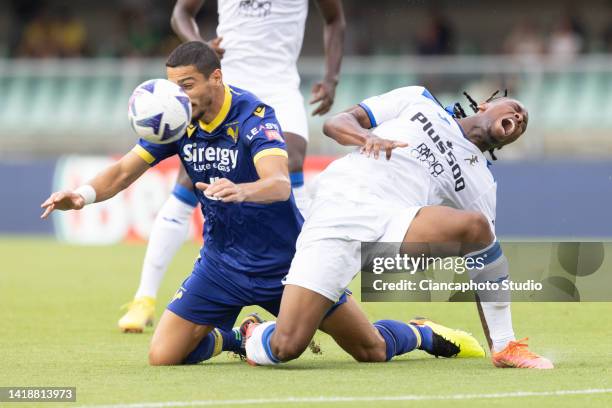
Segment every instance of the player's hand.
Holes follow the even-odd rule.
[[[223,202],[245,202],[246,196],[243,190],[239,184],[236,184],[225,178],[220,178],[211,184],[207,184],[202,182],[195,183],[195,187],[204,192],[204,195],[210,199],[215,200],[219,200]]]
[[[225,49],[220,46],[221,40],[222,42],[223,37],[217,37],[207,42],[208,45],[214,50],[220,60],[224,57]]]
[[[393,149],[409,146],[404,142],[399,142],[381,138],[375,135],[371,134],[366,141],[366,143],[361,147],[360,152],[370,158],[373,154],[374,159],[378,159],[380,154],[381,150],[386,152],[386,159],[390,160]]]
[[[312,88],[312,97],[309,103],[312,104],[320,103],[312,113],[313,116],[326,114],[330,109],[334,101],[336,84],[332,82],[328,81],[321,81],[314,84]]]
[[[84,197],[77,193],[69,191],[54,192],[46,201],[41,204],[41,208],[45,209],[41,217],[43,219],[47,218],[52,211],[57,210],[78,210],[83,208],[85,204],[85,200]]]

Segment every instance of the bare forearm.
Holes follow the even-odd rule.
[[[245,195],[245,201],[250,202],[266,204],[276,202],[289,200],[291,190],[291,184],[288,177],[270,177],[250,183],[239,184]]]
[[[149,168],[148,164],[138,156],[131,151],[118,161],[97,174],[88,184],[92,186],[96,193],[96,198],[95,202],[100,202],[111,198],[121,191],[125,189],[135,181]]]
[[[325,75],[324,80],[334,84],[338,82],[343,53],[345,25],[346,26],[344,14],[341,2],[337,0],[320,0],[318,4],[321,12],[325,21],[324,33],[325,69]]]
[[[99,202],[107,200],[111,198],[129,186],[133,181],[121,174],[120,166],[111,166],[94,177],[88,184],[94,188],[96,192],[96,198],[95,202]]]
[[[53,211],[58,210],[64,211],[69,210],[80,210],[86,205],[91,203],[104,201],[112,197],[127,187],[145,172],[149,167],[147,162],[131,151],[117,162],[100,172],[87,184],[81,186],[73,191],[60,191],[52,193],[49,198],[42,203],[41,207],[44,211],[40,218],[47,218]]]
[[[347,112],[342,112],[325,121],[323,131],[325,135],[333,139],[338,143],[345,146],[363,146],[370,134],[369,130],[362,127],[354,116]]]
[[[339,76],[343,54],[344,35],[345,25],[344,19],[343,17],[330,24],[326,24],[324,30],[324,38],[325,60],[326,70],[324,80],[333,84],[337,84]]]
[[[199,29],[195,19],[196,14],[203,4],[203,0],[188,1],[182,0],[184,1],[177,1],[176,5],[175,5],[171,19],[171,25],[174,31],[183,42],[190,41],[202,41]]]

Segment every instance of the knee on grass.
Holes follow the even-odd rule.
[[[151,346],[149,350],[148,357],[149,365],[154,366],[162,366],[177,365],[182,364],[182,359],[179,358],[161,347]]]
[[[296,339],[295,336],[287,335],[279,333],[274,333],[274,340],[271,344],[272,351],[279,360],[284,362],[298,358],[306,349],[309,343],[309,340],[304,341],[300,339]]]
[[[383,340],[381,347],[373,347],[369,348],[363,347],[358,348],[350,353],[353,358],[358,362],[386,362],[386,346]]]

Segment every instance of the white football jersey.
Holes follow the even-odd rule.
[[[296,65],[302,45],[308,8],[308,0],[218,0],[219,23],[217,29],[217,35],[223,38],[221,45],[226,51],[221,62],[225,82],[246,89],[257,94],[259,90],[269,90],[269,88],[299,88],[300,80]]]
[[[358,150],[334,162],[318,177],[316,195],[342,196],[352,201],[398,208],[433,205],[444,205],[459,209],[480,211],[488,218],[494,231],[496,204],[496,183],[488,167],[489,163],[482,152],[464,136],[463,130],[455,120],[424,87],[413,86],[393,90],[385,94],[366,99],[360,105],[368,114],[374,128],[372,132],[382,138],[406,142],[410,146],[393,150],[391,160],[387,161],[383,152],[378,160],[364,156]]]

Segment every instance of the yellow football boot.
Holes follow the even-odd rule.
[[[469,333],[459,330],[448,328],[425,318],[419,317],[410,321],[410,324],[418,326],[427,326],[433,331],[432,340],[432,349],[424,351],[437,357],[455,357],[464,358],[485,357],[485,352],[483,348],[475,338]]]
[[[118,325],[121,331],[125,333],[142,333],[146,326],[153,326],[155,311],[155,298],[144,296],[145,297],[136,298],[131,302],[121,307],[129,309],[122,318],[118,321]]]

